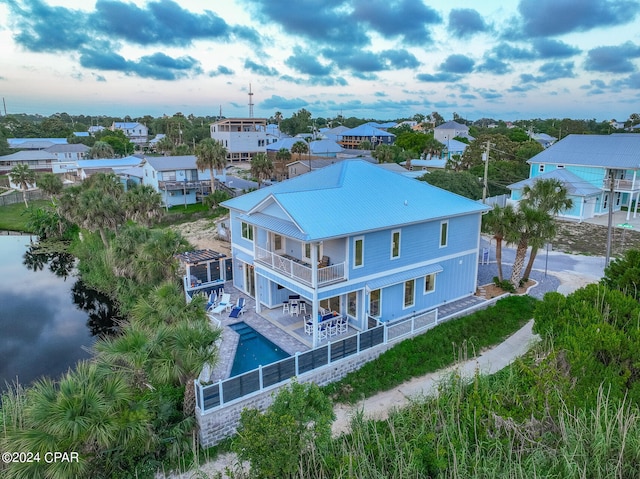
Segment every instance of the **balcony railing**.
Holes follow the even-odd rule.
[[[255,247],[255,260],[270,267],[272,269],[304,283],[310,286],[312,285],[312,268],[305,263],[295,258],[279,255],[258,246]],[[317,275],[317,283],[319,287],[328,284],[345,280],[345,262],[335,264],[326,267],[318,268]]]
[[[169,180],[165,181],[159,181],[158,186],[160,190],[177,190],[199,188],[204,187],[209,188],[210,181],[206,180],[182,181],[176,181]]]
[[[636,191],[640,189],[640,179],[635,181],[628,179],[614,179],[613,190]],[[603,189],[607,190],[611,188],[611,186],[608,179],[604,179],[603,184]]]

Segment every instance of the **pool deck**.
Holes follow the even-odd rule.
[[[238,318],[230,318],[228,312],[223,312],[215,317],[221,321],[222,335],[219,345],[219,359],[211,374],[211,382],[215,382],[229,378],[240,336],[228,326],[243,321],[292,356],[297,352],[303,352],[312,349],[312,341],[310,335],[305,334],[303,316],[292,316],[283,312],[281,307],[269,309],[263,307],[260,315],[255,311],[255,300],[232,286],[230,282],[224,284],[225,292],[231,293],[231,300],[234,305],[240,296],[245,298],[245,306],[244,313]],[[442,320],[485,301],[474,296],[457,301],[451,302],[439,308],[439,319]],[[330,339],[332,342],[352,335],[358,332],[350,326],[348,332],[337,335]],[[318,344],[325,344],[329,341],[325,339]]]

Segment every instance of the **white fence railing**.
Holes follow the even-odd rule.
[[[293,259],[282,256],[258,246],[255,246],[255,260],[268,266],[273,269],[308,285],[312,285],[312,268],[305,264]],[[322,285],[338,281],[345,279],[345,262],[336,264],[325,267],[318,268],[318,285]]]

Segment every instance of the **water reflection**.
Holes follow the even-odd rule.
[[[112,333],[116,328],[117,312],[107,297],[85,286],[75,275],[74,259],[70,254],[46,252],[30,242],[29,236],[13,236],[0,236],[0,329],[0,390],[5,389],[5,381],[12,382],[17,378],[21,384],[28,384],[42,376],[57,378],[79,360],[90,356],[86,349],[92,347],[96,336]]]
[[[60,252],[46,252],[37,244],[31,244],[23,256],[23,263],[30,271],[41,271],[46,267],[57,276],[66,279],[73,271],[75,264],[75,260],[74,256],[68,253]]]

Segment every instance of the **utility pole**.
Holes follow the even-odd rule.
[[[484,171],[483,191],[482,200],[483,204],[486,204],[486,200],[488,189],[488,168],[489,162],[490,144],[490,140],[487,140],[486,145],[486,149],[484,155],[484,162],[485,160]]]
[[[612,235],[613,210],[612,206],[614,191],[614,183],[613,170],[607,170],[608,174],[608,179],[609,183],[608,188],[609,192],[608,205],[608,218],[607,241],[606,247],[605,268],[609,265],[611,253]]]

